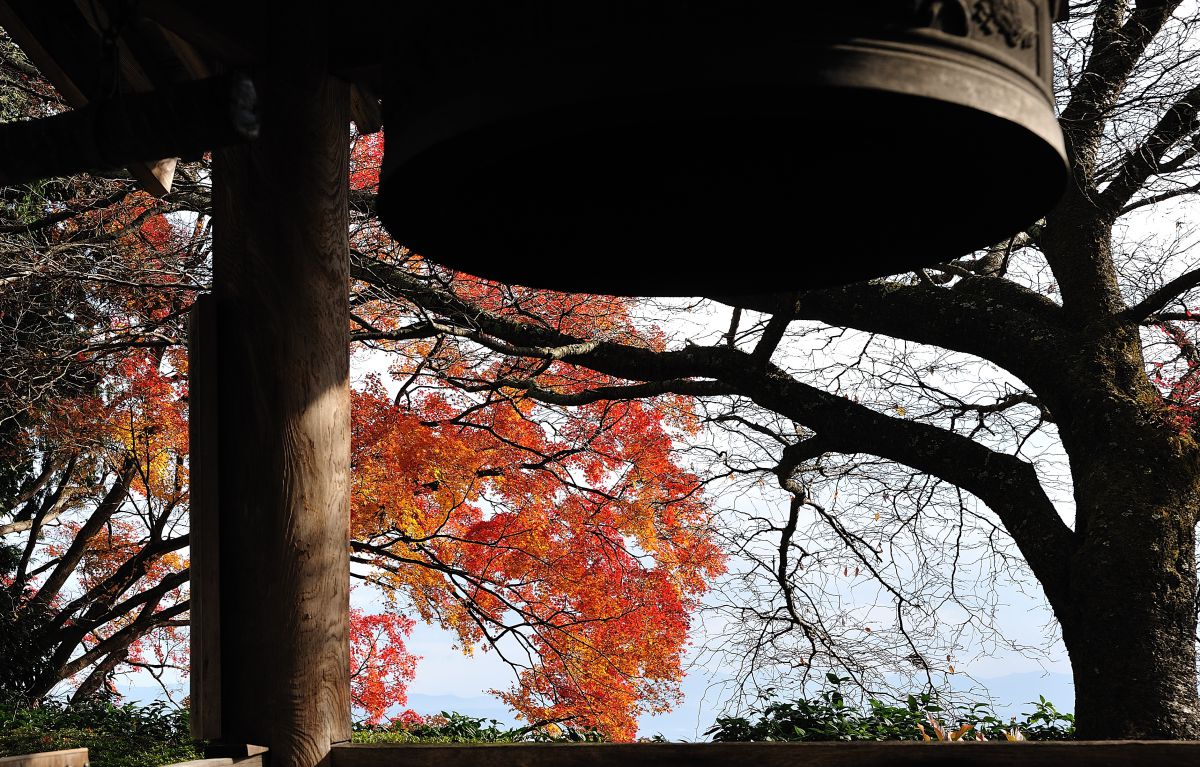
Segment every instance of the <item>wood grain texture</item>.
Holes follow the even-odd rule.
[[[88,748],[78,748],[16,756],[0,757],[0,767],[88,767]]]
[[[204,745],[204,758],[231,758],[236,762],[240,762],[246,759],[261,756],[269,753],[269,749],[264,746],[251,744],[224,742],[211,742]]]
[[[190,723],[192,737],[202,741],[221,737],[220,595],[218,487],[217,390],[216,306],[213,295],[200,295],[192,308],[189,320],[189,405],[190,539]]]
[[[658,744],[538,744],[465,746],[443,745],[339,745],[333,751],[333,767],[731,767],[738,764],[759,767],[882,767],[886,765],[932,765],[1052,767],[1099,767],[1141,765],[1193,767],[1200,763],[1200,741],[1082,741],[1060,742],[919,743],[915,742]]]
[[[194,759],[183,762],[176,762],[172,765],[167,765],[163,767],[266,767],[265,759],[266,751],[260,751],[260,753],[249,756],[212,756],[207,759]]]
[[[350,739],[348,620],[349,559],[348,216],[347,205],[349,86],[326,75],[321,7],[266,3],[248,10],[246,21],[262,30],[267,61],[252,73],[260,96],[261,136],[255,143],[214,153],[214,290],[218,311],[221,592],[222,740],[269,746],[273,767],[310,767],[327,762],[331,743]]]

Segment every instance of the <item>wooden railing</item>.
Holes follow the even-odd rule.
[[[1200,764],[1200,741],[1074,741],[1058,742],[931,744],[910,742],[794,743],[723,743],[420,745],[339,744],[332,748],[331,767],[874,767],[943,765],[994,767],[1013,765],[1021,767],[1124,767],[1131,764],[1152,767],[1195,767]],[[82,748],[0,758],[0,767],[88,767],[88,749]],[[267,749],[245,745],[218,756],[176,763],[165,767],[266,767]]]
[[[1097,767],[1143,765],[1150,767],[1197,767],[1200,763],[1200,741],[1075,741],[1071,742],[1009,742],[929,743],[907,742],[794,743],[626,744],[397,745],[349,744],[333,746],[331,767],[880,767],[896,765],[962,765],[1038,767]]]
[[[267,767],[268,749],[262,746],[250,745],[210,745],[205,749],[206,757],[201,759],[192,760],[165,765],[164,767],[235,767]]]
[[[0,757],[0,767],[88,767],[88,748],[78,748],[14,756]]]

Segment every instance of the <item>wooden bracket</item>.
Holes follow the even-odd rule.
[[[254,86],[245,76],[230,75],[185,83],[158,90],[93,102],[84,107],[46,118],[0,124],[0,184],[6,185],[145,161],[149,158],[198,155],[207,150],[241,143],[257,137],[259,127]],[[173,176],[173,164],[162,172]],[[151,161],[147,167],[158,167],[159,161]]]

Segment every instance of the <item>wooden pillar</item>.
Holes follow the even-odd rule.
[[[189,325],[189,406],[190,616],[191,661],[190,678],[190,719],[192,736],[199,740],[216,739],[221,733],[220,623],[219,490],[217,450],[217,387],[216,314],[213,295],[200,295],[192,308]]]
[[[349,88],[327,75],[324,50],[329,18],[309,5],[263,3],[270,8],[260,17],[264,62],[252,72],[260,103],[261,134],[253,144],[215,151],[213,165],[214,235],[214,290],[217,320],[217,440],[219,531],[219,731],[198,733],[228,744],[249,743],[269,747],[272,767],[311,767],[329,762],[330,744],[350,739],[348,620],[349,559],[348,216],[347,204]],[[198,715],[213,721],[212,708]]]

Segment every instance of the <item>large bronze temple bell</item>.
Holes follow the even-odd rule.
[[[640,0],[601,2],[594,0],[428,0],[403,4],[384,88],[385,157],[378,210],[397,241],[437,262],[491,279],[540,287],[611,294],[694,295],[805,289],[893,274],[955,258],[1009,237],[1040,218],[1058,199],[1067,177],[1062,138],[1052,109],[1050,27],[1065,14],[1065,0],[831,0],[827,2]]]

